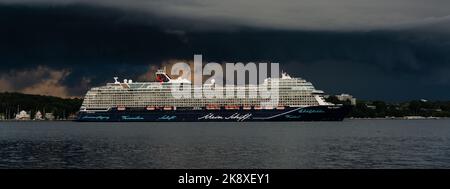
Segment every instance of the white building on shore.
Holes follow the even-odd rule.
[[[351,102],[351,105],[356,105],[356,97],[355,99],[352,95],[348,94],[339,94],[341,95],[336,95],[336,98],[341,101],[347,101],[347,100]]]
[[[41,112],[39,111],[37,111],[35,115],[34,120],[44,120]]]
[[[30,120],[31,118],[30,114],[29,114],[25,111],[23,110],[21,111],[17,114],[16,115],[15,119],[18,120]]]
[[[55,117],[53,113],[45,113],[45,119],[50,120],[55,120]]]

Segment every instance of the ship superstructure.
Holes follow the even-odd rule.
[[[349,107],[331,104],[325,101],[323,96],[324,92],[320,90],[316,90],[312,84],[304,79],[291,77],[284,72],[280,78],[266,78],[262,84],[250,84],[239,86],[233,85],[217,86],[212,82],[197,86],[193,85],[189,80],[180,78],[172,79],[162,70],[157,70],[155,82],[135,82],[126,79],[121,82],[115,77],[115,82],[108,83],[104,86],[91,88],[87,93],[82,104],[78,118],[79,121],[201,121],[205,120],[214,121],[222,121],[280,120],[284,121],[293,120],[301,121],[326,120],[341,120],[348,113]],[[249,94],[258,94],[258,90],[262,87],[270,90],[272,86],[277,86],[277,104],[264,105],[274,97],[263,98],[259,95],[252,96]],[[191,88],[183,91],[188,98],[181,98],[174,96],[173,86]],[[202,91],[202,97],[195,96],[195,91]],[[237,94],[245,94],[244,98]],[[231,90],[233,95],[229,95]]]

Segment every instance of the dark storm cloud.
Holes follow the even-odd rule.
[[[21,73],[25,70],[44,68],[52,72],[68,71],[56,86],[65,90],[70,95],[82,95],[89,86],[102,84],[113,76],[137,78],[147,71],[149,65],[159,65],[163,62],[172,59],[191,60],[195,53],[204,55],[205,61],[224,62],[280,62],[282,68],[295,75],[304,77],[326,91],[334,93],[345,92],[354,94],[360,98],[382,98],[392,100],[416,98],[449,98],[450,77],[446,71],[450,71],[450,39],[440,23],[448,23],[446,18],[419,24],[411,23],[399,28],[367,31],[308,31],[279,29],[234,25],[233,30],[202,30],[204,22],[188,22],[151,12],[75,4],[58,5],[38,4],[30,5],[5,4],[0,7],[0,55],[2,78],[13,77],[10,73]],[[219,27],[227,28],[227,24],[214,23]]]
[[[8,3],[66,5],[76,3],[81,3],[99,6],[112,7],[135,12],[136,11],[153,14],[163,18],[179,19],[192,22],[189,29],[215,29],[219,26],[234,27],[250,27],[305,30],[368,30],[386,28],[392,29],[400,25],[405,26],[419,24],[437,20],[445,19],[449,14],[450,1],[446,0],[352,0],[230,0],[106,0],[0,0],[0,2]]]

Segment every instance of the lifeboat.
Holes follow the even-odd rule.
[[[257,110],[261,110],[263,108],[260,106],[254,106],[254,109]]]
[[[153,106],[148,106],[147,105],[146,110],[152,111],[150,110],[155,110],[155,107]]]
[[[164,110],[172,110],[172,107],[168,106],[167,106],[162,109]]]
[[[221,108],[217,105],[207,105],[206,108],[208,110],[216,110]]]
[[[284,110],[286,108],[283,106],[277,106],[277,108],[275,109],[280,110]]]
[[[264,109],[269,110],[273,109],[275,108],[271,106],[267,106],[265,107],[264,108]]]
[[[123,106],[118,106],[117,109],[119,111],[123,111],[127,109]]]
[[[225,106],[225,109],[228,110],[234,110],[239,109],[239,106],[235,106],[229,105],[231,106]]]
[[[243,110],[251,110],[251,106],[245,106],[244,105]]]

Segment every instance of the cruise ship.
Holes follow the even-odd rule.
[[[278,99],[276,105],[261,105],[268,100],[261,97],[231,97],[225,95],[219,98],[194,97],[188,98],[175,98],[172,93],[173,84],[189,85],[192,94],[196,89],[204,90],[208,85],[202,85],[196,88],[189,80],[179,78],[173,79],[163,69],[156,71],[156,82],[135,82],[126,79],[121,82],[115,77],[115,82],[98,87],[91,88],[86,95],[77,117],[77,121],[102,122],[202,122],[207,121],[220,122],[227,121],[232,122],[255,121],[342,121],[350,111],[351,106],[329,103],[324,100],[324,91],[316,90],[311,83],[301,78],[291,77],[284,72],[279,78],[266,78],[263,83],[254,85],[248,84],[241,86],[232,86],[234,91],[243,90],[247,93],[256,90],[263,85],[278,84]],[[230,86],[220,86],[214,91],[226,92]]]

